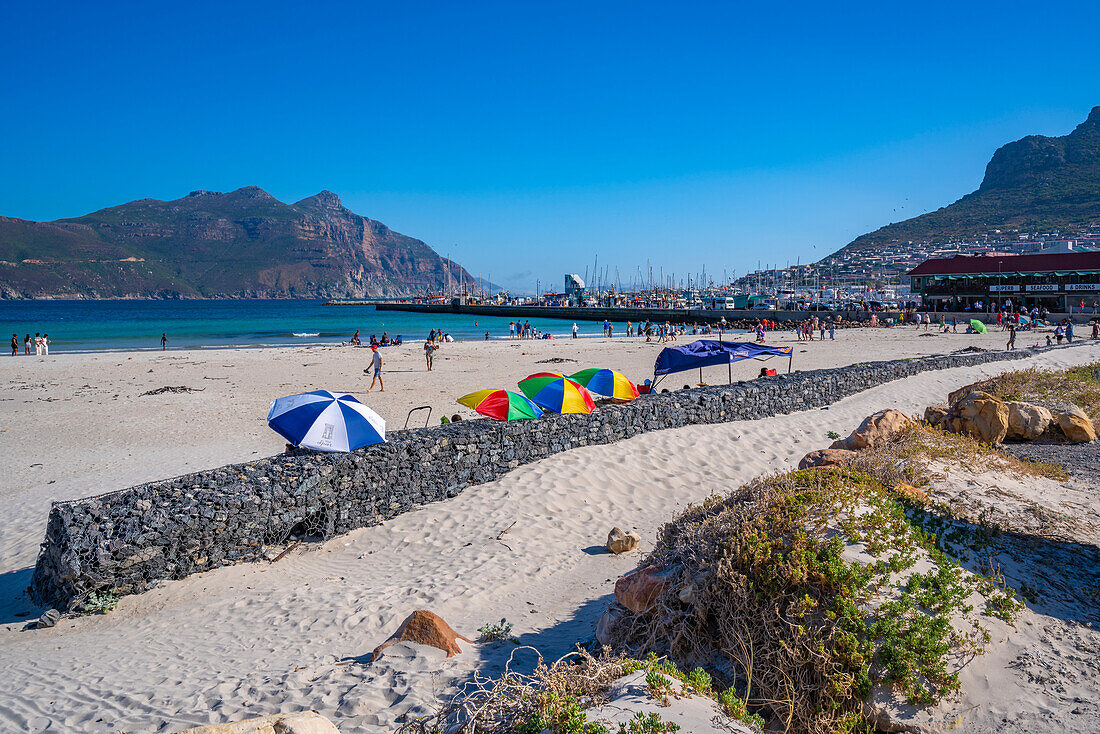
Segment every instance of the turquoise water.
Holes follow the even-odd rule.
[[[51,353],[145,349],[159,349],[161,333],[167,333],[169,348],[329,344],[347,341],[358,328],[365,344],[372,334],[400,335],[407,340],[423,340],[432,328],[441,329],[458,339],[483,339],[487,330],[492,338],[508,338],[508,318],[447,314],[417,314],[375,310],[373,306],[325,306],[318,300],[125,301],[0,301],[0,335],[6,347],[13,333],[18,335],[21,353],[24,335],[41,332],[49,334]],[[529,319],[534,327],[558,337],[569,336],[573,322],[559,319]],[[602,335],[602,322],[577,322],[581,335]],[[615,325],[615,332],[625,334],[625,323]]]

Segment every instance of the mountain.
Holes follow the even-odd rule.
[[[838,253],[871,250],[891,243],[932,242],[973,239],[996,230],[1026,233],[1060,232],[1064,234],[1100,229],[1100,105],[1093,108],[1087,119],[1070,133],[1062,137],[1028,136],[999,148],[988,163],[981,187],[950,205],[911,219],[891,224],[857,238]]]
[[[0,298],[74,297],[79,298],[220,298],[224,297],[319,298],[401,296],[443,290],[449,285],[473,284],[473,277],[458,265],[441,257],[424,242],[392,231],[386,226],[346,209],[337,195],[327,190],[291,205],[281,202],[259,187],[246,187],[227,193],[196,191],[173,201],[143,199],[71,219],[41,223],[0,216]]]

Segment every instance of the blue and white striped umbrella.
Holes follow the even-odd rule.
[[[348,451],[368,445],[385,442],[385,421],[376,413],[348,394],[335,394],[323,389],[311,392],[284,397],[272,402],[268,416],[268,425],[294,445],[324,451]]]

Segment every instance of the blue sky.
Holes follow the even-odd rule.
[[[647,262],[667,273],[748,271],[761,264],[815,260],[866,231],[949,203],[979,185],[987,159],[999,145],[1030,133],[1065,135],[1100,102],[1100,64],[1087,39],[1100,24],[1100,3],[919,3],[415,3],[116,3],[7,4],[0,63],[0,214],[42,220],[77,215],[140,197],[177,198],[194,189],[227,190],[257,184],[287,202],[330,188],[352,209],[424,241],[496,283],[532,287],[536,278],[560,288],[561,273],[589,268],[596,255],[625,281]]]

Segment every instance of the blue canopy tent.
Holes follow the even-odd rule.
[[[787,356],[789,360],[788,372],[790,372],[793,355],[793,347],[778,347],[748,342],[726,342],[710,340],[699,340],[682,346],[668,347],[660,352],[655,363],[653,388],[660,378],[669,374],[699,368],[700,374],[703,367],[724,364],[731,365],[735,362],[747,359],[765,360],[775,356]],[[729,372],[732,383],[732,367]]]

